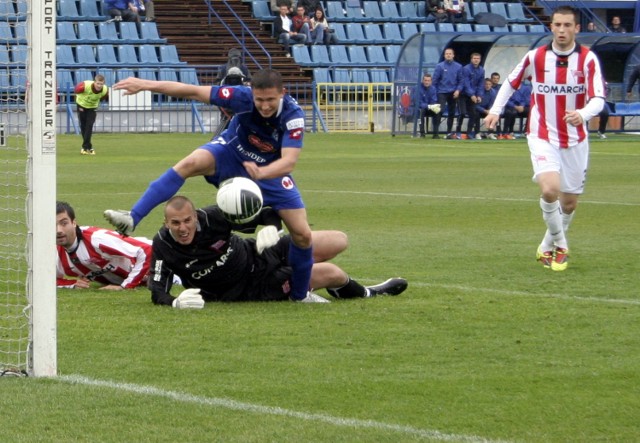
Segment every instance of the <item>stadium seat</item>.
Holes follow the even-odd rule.
[[[158,44],[166,44],[168,39],[161,38],[158,32],[157,26],[155,22],[142,22],[139,24],[140,28],[140,37],[143,43]]]
[[[142,68],[144,69],[139,69],[137,72],[137,77],[141,79],[150,80],[157,80],[157,71],[156,69],[148,68]]]
[[[503,26],[493,26],[492,28],[492,32],[497,33],[506,33],[510,32],[509,26],[507,25]]]
[[[26,44],[27,40],[27,26],[26,21],[19,21],[15,23],[14,33],[15,35],[15,41],[20,44]]]
[[[490,13],[496,14],[506,18],[508,21],[508,15],[506,7],[506,3],[502,2],[488,2],[488,8]]]
[[[382,15],[379,5],[379,2],[375,0],[366,0],[362,2],[365,15],[369,20],[371,22],[380,22],[386,20]]]
[[[300,44],[291,46],[292,55],[295,62],[301,66],[318,66],[319,64],[313,61],[310,56],[306,45]],[[320,46],[319,44],[314,46]]]
[[[17,0],[16,5],[16,10],[18,17],[19,20],[22,20],[26,19],[26,15],[28,10],[28,7],[27,0]]]
[[[75,70],[74,73],[75,82],[78,83],[89,80],[93,80],[94,76],[91,70],[85,68],[82,68]]]
[[[455,28],[457,32],[473,32],[473,28],[472,28],[471,24],[467,23],[459,23],[455,25]]]
[[[25,65],[27,60],[27,56],[28,48],[26,45],[11,45],[10,48],[11,59],[12,63],[21,65]]]
[[[480,1],[476,2],[470,2],[469,5],[471,6],[473,15],[474,17],[481,13],[487,13],[489,12],[488,7],[488,3],[483,1]]]
[[[424,22],[424,17],[418,16],[417,2],[413,1],[402,1],[398,3],[399,7],[399,14],[402,18],[405,23],[407,21],[412,22]]]
[[[374,45],[370,45],[365,47],[367,58],[370,64],[377,66],[389,65],[390,64],[387,59],[382,46]]]
[[[439,33],[440,32],[455,32],[455,29],[453,24],[451,23],[440,23],[437,25]]]
[[[333,79],[334,83],[351,83],[351,78],[349,70],[344,68],[336,68],[333,72]]]
[[[115,65],[119,63],[115,51],[114,46],[110,44],[104,45],[97,45],[96,47],[97,59],[100,65],[101,64]]]
[[[380,5],[382,16],[389,21],[400,22],[405,21],[400,15],[397,7],[395,2],[385,1],[387,2],[381,2]]]
[[[57,45],[56,50],[56,61],[57,65],[75,65],[76,62],[71,46],[63,45]]]
[[[178,80],[177,74],[175,70],[171,68],[160,68],[158,71],[158,80],[163,81],[168,81],[177,82]]]
[[[386,70],[382,69],[370,69],[369,72],[370,79],[372,83],[388,83],[389,81],[388,75]]]
[[[358,23],[347,23],[345,27],[347,35],[347,41],[344,43],[361,44],[365,44],[368,42],[364,34],[362,24]]]
[[[368,70],[366,69],[356,68],[351,70],[351,79],[352,83],[370,83],[370,79]]]
[[[512,3],[507,3],[506,8],[508,16],[509,21],[519,23],[528,23],[533,21],[535,19],[526,17],[525,12],[523,5],[519,2],[514,2]]]
[[[123,68],[125,69],[120,69],[116,71],[116,77],[117,81],[120,81],[130,77],[136,77],[136,75],[133,69],[127,68]]]
[[[386,41],[389,43],[401,44],[405,42],[401,34],[400,28],[398,23],[390,23],[388,22],[383,24],[384,36]]]
[[[440,62],[441,55],[439,49],[435,46],[423,46],[423,63],[428,65],[433,66]]]
[[[347,53],[345,45],[330,45],[329,48],[329,53],[331,60],[332,66],[341,65],[350,65],[351,63]]]
[[[360,7],[359,2],[357,2],[357,6],[346,6],[345,8],[346,12],[345,16],[349,18],[354,22],[366,22],[370,20],[364,15],[363,11]]]
[[[421,23],[419,27],[421,33],[422,32],[433,33],[437,32],[436,23],[431,23],[423,22],[425,23]]]
[[[346,16],[346,12],[343,8],[341,1],[330,0],[326,2],[326,9],[325,11],[327,19],[329,23],[342,22],[350,22],[354,20]]]
[[[98,8],[98,3],[94,0],[80,0],[79,4],[80,6],[80,14],[84,20],[100,20],[107,19],[107,17],[101,14]]]
[[[73,92],[75,84],[72,76],[72,72],[67,69],[58,69],[56,73],[57,81],[57,88],[59,92]]]
[[[395,65],[400,55],[401,46],[397,45],[388,45],[384,47],[386,48],[385,49],[387,61],[393,65]]]
[[[9,71],[10,79],[10,83],[11,89],[15,92],[23,93],[26,91],[27,77],[27,71],[24,69],[12,69]]]
[[[10,64],[10,60],[9,49],[4,45],[0,45],[0,65],[8,65]]]
[[[475,32],[491,32],[489,25],[483,24],[474,24],[473,27]]]
[[[332,79],[328,68],[314,68],[313,71],[313,80],[317,83],[332,83]]]
[[[4,21],[0,21],[0,43],[15,43],[14,41],[14,37],[13,33],[9,24],[9,22]]]
[[[77,23],[78,29],[78,38],[82,44],[101,43],[108,44],[112,44],[117,43],[117,40],[99,39],[94,22],[86,21],[82,21]]]
[[[4,69],[0,69],[0,93],[6,93],[10,92],[11,88],[10,77],[10,71],[7,69],[2,68]],[[56,71],[60,73],[60,70]]]
[[[139,62],[142,64],[152,64],[156,65],[159,64],[159,61],[155,46],[142,45],[138,47]]]
[[[77,45],[76,48],[76,60],[78,64],[85,65],[94,65],[97,63],[95,54],[94,49],[91,45]]]
[[[410,37],[414,35],[419,33],[418,25],[415,23],[409,22],[405,22],[400,25],[401,27],[401,32],[404,39],[406,40]]]
[[[528,33],[527,25],[519,23],[517,23],[509,25],[511,32],[518,33]]]
[[[267,22],[272,22],[275,18],[271,11],[269,1],[261,0],[254,0],[251,4],[253,17],[260,21]]]
[[[138,44],[140,43],[140,37],[138,31],[136,22],[127,22],[121,21],[123,22],[119,22],[120,34],[120,38],[123,43]]]
[[[114,22],[100,22],[98,25],[98,31],[99,39],[105,42],[108,41],[112,43],[115,43],[120,41],[116,27]]]
[[[118,59],[120,64],[125,65],[133,66],[138,64],[139,62],[135,49],[135,46],[131,45],[117,45]]]
[[[387,42],[383,35],[379,24],[375,23],[366,23],[363,27],[364,34],[368,44],[383,44]]]
[[[310,49],[311,49],[310,57],[313,63],[317,63],[317,66],[327,66],[327,67],[331,65],[331,61],[329,55],[326,45],[312,45]]]
[[[105,83],[107,86],[111,86],[116,83],[116,76],[114,70],[110,68],[101,67],[97,70],[96,74],[104,75],[105,79]]]
[[[548,30],[548,28],[541,24],[532,24],[534,25],[529,25],[529,32],[534,33],[546,33]]]
[[[367,58],[365,51],[364,45],[351,45],[346,47],[351,64],[356,67],[363,66],[367,66],[371,64],[371,63]]]
[[[178,73],[180,82],[195,85],[200,85],[195,68],[179,68]]]
[[[71,21],[80,19],[80,15],[75,0],[58,0],[58,11],[57,20],[62,21],[69,20]],[[12,3],[5,0],[0,3],[1,4],[10,4]]]
[[[159,48],[160,58],[160,62],[164,64],[185,64],[186,62],[181,61],[178,54],[177,49],[175,45],[160,45]]]

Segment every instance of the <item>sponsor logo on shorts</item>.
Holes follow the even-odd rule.
[[[294,184],[293,180],[289,177],[283,177],[282,180],[282,184],[283,188],[288,190],[293,189],[295,185]]]

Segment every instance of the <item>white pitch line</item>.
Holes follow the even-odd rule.
[[[215,397],[206,397],[173,391],[169,391],[149,386],[93,379],[79,375],[58,376],[54,379],[68,383],[106,388],[138,394],[165,398],[176,401],[257,414],[289,417],[309,421],[322,422],[330,425],[364,429],[374,429],[394,432],[443,441],[468,442],[502,442],[498,440],[492,440],[473,435],[449,434],[434,430],[416,428],[409,426],[391,424],[369,420],[352,419],[336,417],[324,414],[316,414],[290,410],[278,407],[273,407],[237,401],[232,399]]]

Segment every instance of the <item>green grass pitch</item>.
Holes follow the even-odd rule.
[[[152,305],[147,289],[116,293],[58,290],[58,378],[49,379],[0,379],[1,440],[8,442],[363,442],[464,441],[568,442],[603,441],[630,442],[640,436],[640,260],[639,136],[612,134],[608,140],[593,140],[589,180],[569,234],[572,255],[567,272],[554,273],[535,262],[535,251],[544,231],[526,141],[436,141],[383,134],[309,134],[294,176],[301,187],[313,229],[341,229],[349,235],[351,247],[334,261],[359,281],[369,285],[399,274],[411,282],[402,296],[311,305],[284,303],[210,304],[200,311],[190,313]],[[129,209],[150,181],[208,138],[204,135],[164,134],[94,135],[96,157],[80,156],[80,137],[58,136],[58,198],[74,205],[80,224],[107,226],[101,215],[104,208]],[[214,189],[199,178],[189,180],[181,191],[202,206],[214,202]],[[159,207],[137,228],[137,234],[152,237],[163,219]]]

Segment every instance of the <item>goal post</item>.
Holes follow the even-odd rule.
[[[0,12],[0,25],[10,30],[10,38],[0,41],[0,162],[3,166],[0,181],[0,220],[3,225],[3,245],[0,249],[0,362],[0,375],[56,376],[57,372],[57,345],[55,220],[56,184],[56,69],[55,65],[56,45],[56,0],[1,0],[4,5]]]

